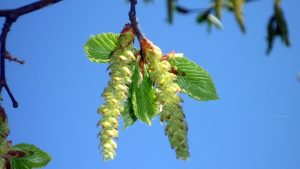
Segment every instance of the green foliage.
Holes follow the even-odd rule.
[[[114,138],[118,137],[118,118],[121,114],[124,124],[124,128],[131,127],[138,119],[150,125],[152,120],[156,115],[160,115],[161,121],[166,123],[165,132],[169,139],[170,145],[176,152],[178,159],[187,160],[189,157],[189,147],[187,141],[187,125],[181,105],[182,100],[178,93],[182,91],[186,93],[193,98],[201,101],[216,100],[218,97],[212,80],[206,71],[186,58],[179,55],[167,54],[165,59],[160,49],[145,38],[143,43],[144,47],[147,52],[143,58],[139,55],[140,51],[132,48],[133,38],[130,29],[127,25],[119,36],[116,42],[115,38],[118,34],[110,34],[110,37],[105,34],[101,35],[97,35],[97,42],[109,41],[114,46],[110,47],[103,47],[102,43],[92,43],[96,38],[90,39],[88,43],[84,46],[87,55],[90,56],[91,49],[98,52],[93,56],[100,60],[98,63],[105,63],[109,62],[110,76],[110,80],[102,95],[104,98],[105,102],[98,110],[102,117],[98,124],[103,128],[99,133],[101,142],[102,151],[105,160],[114,158],[116,154],[115,150],[117,146]],[[130,33],[124,35],[124,30]],[[98,53],[104,53],[107,55],[101,55]],[[93,62],[97,59],[89,59]]]
[[[1,158],[0,159],[0,169],[5,169],[5,160]]]
[[[20,144],[13,146],[13,148],[11,149],[19,151],[26,153],[24,157],[15,158],[11,158],[12,168],[13,169],[25,169],[40,168],[45,166],[50,162],[51,158],[47,153],[41,150],[35,146],[30,144]]]
[[[288,32],[288,28],[286,20],[285,20],[283,12],[280,6],[280,2],[282,1],[276,0],[274,2],[274,13],[272,17],[271,15],[269,22],[267,26],[267,41],[268,45],[266,53],[269,54],[271,51],[273,47],[274,40],[277,36],[281,38],[283,44],[287,46],[290,46],[290,44]]]
[[[177,158],[183,160],[187,160],[190,156],[188,143],[187,140],[187,125],[183,111],[181,106],[182,98],[178,94],[181,90],[176,81],[177,77],[172,71],[171,65],[163,56],[161,49],[153,44],[150,40],[145,40],[144,44],[148,47],[145,51],[145,59],[148,64],[150,72],[151,80],[155,84],[156,88],[156,94],[157,100],[161,107],[160,120],[166,124],[165,133],[168,137],[171,146],[176,152]],[[164,56],[166,58],[172,57],[173,53],[172,52]]]
[[[243,12],[244,0],[231,0],[232,4],[233,4],[233,8],[236,19],[240,27],[241,31],[245,33],[246,32],[246,28],[244,23]]]
[[[241,31],[244,33],[246,32],[246,28],[244,16],[244,6],[250,2],[254,2],[257,0],[210,0],[212,1],[211,5],[206,8],[201,7],[199,8],[194,8],[190,9],[183,6],[176,0],[167,0],[167,20],[171,25],[174,21],[174,12],[187,15],[187,14],[198,13],[195,21],[199,24],[206,24],[209,32],[210,32],[213,26],[221,30],[223,26],[221,20],[222,13],[224,8],[229,12],[233,12]],[[286,46],[290,46],[289,33],[287,23],[284,16],[283,11],[280,6],[282,0],[274,0],[274,14],[270,18],[268,22],[267,29],[267,48],[266,53],[269,54],[273,47],[274,40],[278,37],[281,39],[282,43]]]
[[[100,147],[102,147],[102,153],[105,160],[114,159],[116,154],[116,149],[117,147],[116,140],[118,137],[118,128],[119,124],[118,120],[124,108],[123,102],[127,99],[128,87],[131,83],[131,79],[133,66],[133,61],[136,60],[131,47],[134,40],[134,35],[130,28],[127,24],[118,38],[117,43],[117,47],[110,58],[109,70],[110,80],[107,87],[105,89],[102,94],[103,99],[104,97],[105,103],[99,108],[98,112],[102,117],[97,124],[103,128],[99,133],[101,144],[100,142]]]
[[[122,118],[124,123],[124,127],[123,127],[124,129],[132,125],[136,122],[137,118],[135,115],[133,108],[132,101],[132,84],[131,87],[129,89],[128,93],[128,97],[124,104],[124,111],[123,109],[121,116],[122,114]],[[133,78],[135,75],[136,74],[133,74]],[[134,83],[135,83],[133,79],[132,81]]]
[[[139,119],[150,125],[152,120],[155,116],[157,111],[156,99],[155,92],[152,81],[151,82],[150,78],[146,68],[144,71],[144,74],[140,73],[139,65],[137,64],[136,64],[134,73],[133,77],[132,90],[133,88],[132,95],[132,103],[135,116]]]
[[[216,6],[214,6],[216,13],[217,18],[221,19],[222,12],[223,4],[224,3],[223,0],[215,0],[215,4],[214,5]]]
[[[84,49],[87,55],[91,62],[103,63],[107,63],[109,62],[109,58],[112,53],[117,46],[118,45],[117,41],[119,36],[118,34],[110,33],[106,33],[104,34],[100,34],[92,36],[87,42],[84,46]]]
[[[181,54],[175,54],[175,56],[170,58],[169,61],[174,69],[178,72],[177,76],[178,78],[177,82],[182,90],[191,97],[197,100],[204,101],[213,100],[217,100],[218,98],[216,90],[213,82],[210,76],[206,71],[196,64],[185,57]]]
[[[220,20],[209,12],[205,13],[200,13],[197,18],[197,22],[200,24],[203,23],[207,23],[208,27],[209,32],[211,30],[211,26],[214,26],[219,29],[222,29],[223,26]]]

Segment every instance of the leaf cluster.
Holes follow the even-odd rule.
[[[37,147],[33,145],[29,144],[25,144],[23,143],[12,146],[11,142],[7,141],[7,137],[9,134],[8,122],[5,111],[1,105],[1,96],[0,98],[0,169],[4,169],[8,168],[15,169],[27,169],[40,168],[45,166],[50,162],[51,158],[47,153],[41,150]]]
[[[244,7],[246,4],[256,0],[213,0],[208,8],[190,9],[183,6],[179,4],[179,0],[167,0],[167,20],[171,25],[174,21],[174,12],[185,15],[188,14],[197,13],[196,22],[199,24],[207,24],[209,33],[213,27],[218,29],[222,29],[223,25],[221,21],[222,14],[224,9],[229,12],[233,13],[239,26],[241,31],[244,33],[246,32],[246,27],[244,19]],[[285,46],[290,46],[287,23],[284,17],[283,11],[280,6],[281,0],[274,0],[274,14],[270,18],[267,25],[267,45],[268,45],[266,53],[269,54],[273,47],[274,39],[279,36]]]
[[[24,157],[13,158],[11,159],[12,169],[26,169],[41,168],[45,166],[51,161],[51,157],[46,153],[37,147],[33,145],[29,144],[18,144],[12,147],[12,149],[15,151],[20,151],[26,154],[25,155]]]
[[[143,76],[140,76],[141,71],[138,63],[135,63],[134,71],[132,77],[132,84],[129,90],[129,94],[127,99],[125,103],[125,108],[122,114],[123,119],[125,128],[131,125],[138,119],[148,124],[151,124],[151,120],[156,116],[158,110],[155,99],[155,91],[153,82],[150,79],[148,72],[145,70]],[[176,53],[174,57],[168,59],[174,71],[178,78],[178,80],[176,81],[184,93],[188,94],[192,98],[201,101],[217,100],[218,98],[216,90],[213,81],[208,72],[190,60],[180,53]],[[117,39],[120,34],[108,33],[103,33],[92,36],[84,45],[84,49],[88,57],[91,62],[102,63],[109,63],[109,59],[114,50],[113,46],[117,46]],[[113,44],[110,46],[107,44]]]
[[[121,113],[122,118],[124,123],[123,128],[126,128],[132,125],[138,120],[150,125],[154,117],[160,113],[160,106],[157,100],[155,84],[151,79],[149,70],[146,65],[144,65],[141,57],[137,53],[137,58],[133,66],[133,73],[131,79],[131,84],[128,91],[127,98],[124,103],[124,109]],[[218,98],[215,87],[211,77],[205,70],[181,54],[176,54],[172,57],[162,58],[168,61],[172,68],[172,73],[177,76],[176,82],[183,92],[190,96],[192,98],[201,101],[217,100]],[[90,61],[97,63],[109,63],[112,55],[115,52],[118,45],[118,38],[119,34],[109,33],[103,33],[92,36],[83,47]]]
[[[266,52],[267,52],[268,55],[271,51],[273,47],[274,40],[276,37],[280,37],[280,40],[281,38],[283,44],[287,46],[290,46],[289,33],[287,23],[285,19],[284,14],[280,6],[281,1],[279,0],[275,0],[274,3],[274,14],[270,17],[267,28],[267,39],[268,47]]]

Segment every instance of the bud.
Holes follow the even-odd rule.
[[[106,134],[111,137],[116,137],[117,139],[118,135],[118,131],[115,129],[109,129],[111,130],[106,130],[105,133]]]
[[[111,123],[104,121],[106,122],[102,122],[102,124],[101,122],[102,128],[107,128],[112,127]]]
[[[123,55],[119,55],[118,58],[122,61],[128,61],[128,59]]]
[[[98,108],[97,112],[100,114],[104,114],[109,113],[109,109],[106,108],[106,106],[100,106],[102,107]]]
[[[123,68],[122,66],[122,71],[126,74],[124,75],[131,76],[132,73],[131,72],[129,68],[124,66]]]
[[[111,104],[115,104],[119,102],[117,99],[113,98],[106,101]]]
[[[124,52],[126,53],[124,54],[128,57],[126,58],[130,58],[129,59],[134,61],[136,59],[132,51],[128,50]]]
[[[121,90],[122,91],[126,91],[127,89],[127,87],[123,85],[119,84],[119,85],[114,86],[115,89],[120,91]]]
[[[103,144],[103,147],[107,149],[111,149],[112,148],[111,144],[107,143]]]
[[[162,78],[161,78],[158,83],[158,84],[163,85],[166,81],[166,79]]]
[[[114,77],[113,79],[117,81],[119,81],[123,79],[119,77],[118,77]]]

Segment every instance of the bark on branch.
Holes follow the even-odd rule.
[[[5,60],[14,61],[18,63],[22,64],[25,62],[14,57],[7,51],[6,46],[6,42],[7,36],[14,22],[21,16],[27,14],[45,7],[56,3],[63,0],[42,0],[35,2],[15,9],[1,10],[0,11],[0,17],[5,17],[5,21],[3,25],[2,30],[0,37],[0,58],[1,56],[0,63],[0,67],[1,65],[0,72],[0,93],[2,92],[2,88],[5,88],[8,93],[11,100],[13,104],[13,107],[16,108],[18,107],[18,103],[10,90],[6,80],[5,71]]]

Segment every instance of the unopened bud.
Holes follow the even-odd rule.
[[[123,55],[119,55],[118,58],[122,61],[127,61],[128,59]]]
[[[107,128],[113,126],[108,122],[106,121],[101,123],[102,127],[103,128]]]
[[[118,137],[118,131],[114,129],[109,129],[111,130],[106,130],[105,133],[106,134],[111,137]]]
[[[117,81],[119,81],[123,78],[118,77],[114,77],[113,79]]]
[[[131,76],[131,72],[129,68],[124,66],[123,68],[122,66],[122,69],[127,76]]]
[[[132,51],[128,50],[125,52],[125,54],[127,57],[128,58],[131,60],[135,60],[135,57]]]

